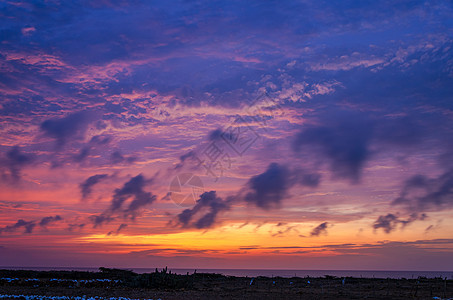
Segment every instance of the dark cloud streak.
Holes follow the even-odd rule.
[[[0,228],[0,234],[4,232],[13,232],[21,228],[24,228],[24,233],[32,233],[33,229],[35,228],[36,224],[34,221],[26,221],[22,219],[20,219],[13,225],[9,225],[2,228]]]
[[[211,191],[203,193],[197,201],[193,208],[190,209],[186,209],[177,216],[180,223],[184,227],[194,227],[200,229],[212,227],[216,223],[216,218],[219,213],[230,209],[231,199],[224,200],[217,196],[215,191]],[[205,213],[197,220],[192,222],[192,221],[197,213]],[[203,210],[209,210],[206,212]]]
[[[31,164],[34,160],[34,156],[23,153],[17,145],[10,150],[6,154],[3,160],[0,159],[0,169],[5,167],[8,171],[8,173],[4,173],[2,177],[5,180],[11,180],[12,182],[16,182],[20,181],[21,177],[21,172],[24,167]]]
[[[401,225],[401,229],[413,222],[417,220],[423,220],[427,217],[425,213],[420,215],[416,213],[411,214],[407,220],[402,219],[398,216],[394,214],[390,213],[388,214],[379,216],[372,226],[375,230],[382,229],[386,234],[390,233],[396,229],[398,225]]]
[[[41,129],[46,135],[55,139],[56,141],[56,145],[59,149],[66,144],[69,138],[76,139],[82,139],[90,123],[96,120],[94,112],[88,111],[79,111],[81,112],[72,113],[64,117],[60,118],[51,119],[44,121],[41,125]]]
[[[4,231],[5,232],[9,233],[14,232],[22,228],[24,229],[24,233],[29,234],[31,234],[37,225],[38,225],[44,229],[50,224],[64,220],[61,216],[57,215],[56,216],[52,216],[44,217],[37,223],[36,221],[26,221],[22,219],[19,219],[16,223],[12,225],[8,225],[2,228],[0,228],[0,233],[1,235]]]
[[[453,205],[453,168],[446,171],[437,177],[433,178],[429,178],[423,175],[414,175],[405,182],[398,198],[394,199],[393,204],[406,206],[409,210],[418,212],[429,211],[438,211],[446,209],[450,209]]]
[[[42,218],[40,222],[39,221],[39,226],[44,227],[45,227],[51,223],[54,223],[63,220],[63,218],[61,216],[57,215],[55,216],[51,216]]]
[[[307,146],[314,147],[314,153],[320,152],[329,160],[331,170],[334,176],[340,178],[347,178],[356,183],[360,180],[362,168],[371,155],[369,147],[373,129],[372,124],[361,115],[349,115],[342,116],[338,114],[335,116],[325,117],[326,124],[309,126],[300,132],[296,137],[294,144],[294,149],[298,152],[303,148]]]
[[[86,199],[91,195],[93,187],[94,186],[103,180],[107,179],[108,178],[108,174],[97,174],[88,178],[82,183],[79,186],[82,196],[82,200]]]
[[[100,215],[92,215],[90,218],[95,228],[103,224],[111,222],[119,216],[126,218],[135,219],[138,214],[140,209],[154,202],[158,198],[151,193],[144,190],[146,185],[152,182],[152,180],[147,180],[144,175],[139,174],[128,181],[120,188],[115,189],[109,208]],[[125,202],[130,199],[132,199],[127,207],[123,207]]]
[[[310,234],[312,236],[318,236],[322,234],[327,234],[328,222],[323,222],[312,230]]]
[[[289,189],[297,184],[309,187],[316,187],[319,183],[320,179],[320,175],[315,173],[308,173],[303,170],[291,170],[287,167],[276,163],[271,163],[263,173],[252,177],[247,182],[245,190],[247,191],[243,198],[247,203],[251,203],[260,208],[267,209],[275,208],[280,206],[283,199],[288,196]]]

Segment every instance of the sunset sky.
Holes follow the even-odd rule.
[[[272,269],[453,270],[453,5],[451,1],[120,1],[10,1],[0,2],[0,266],[140,267]]]

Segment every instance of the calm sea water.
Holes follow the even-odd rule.
[[[453,279],[453,271],[397,271],[345,270],[278,270],[256,269],[196,269],[197,273],[217,273],[230,276],[255,277],[259,276],[276,277],[278,276],[283,277],[308,277],[322,277],[326,275],[341,277],[386,278],[391,278],[395,279],[404,278],[409,279],[421,276],[428,278],[440,277],[443,278]],[[59,267],[58,267],[0,267],[0,269],[36,270],[40,271],[57,270],[93,271],[97,271],[98,268]],[[196,270],[194,269],[184,269],[170,268],[172,273],[181,274],[191,274]],[[155,268],[127,268],[138,273],[147,273],[154,272]]]

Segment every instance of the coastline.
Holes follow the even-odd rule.
[[[101,268],[98,272],[73,271],[0,270],[0,294],[2,299],[40,300],[49,299],[57,300],[63,296],[69,299],[87,299],[91,297],[99,299],[115,298],[140,299],[318,299],[432,299],[437,296],[439,300],[453,298],[453,280],[446,278],[431,278],[421,277],[414,279],[391,279],[365,278],[326,276],[320,277],[245,277],[227,276],[219,274],[194,272],[183,275],[172,273],[169,269],[157,270],[151,273],[138,274],[129,270]],[[30,295],[39,296],[34,298]]]
[[[404,278],[409,279],[415,279],[419,277],[434,278],[440,277],[444,278],[453,279],[453,271],[423,270],[321,270],[279,269],[216,269],[212,268],[208,269],[204,268],[168,268],[172,273],[179,274],[193,273],[195,270],[200,273],[212,273],[221,274],[226,276],[247,277],[257,277],[261,276],[268,277],[283,277],[287,278],[294,277],[320,277],[327,276],[363,278],[400,279]],[[0,270],[4,269],[11,270],[23,270],[46,271],[82,271],[95,272],[100,269],[96,267],[32,267],[0,266]],[[123,268],[132,271],[138,274],[142,274],[154,272],[156,268]]]

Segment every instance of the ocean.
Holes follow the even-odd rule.
[[[399,279],[403,278],[410,279],[421,277],[432,278],[439,277],[444,278],[453,279],[453,271],[389,271],[357,270],[281,270],[259,269],[187,269],[169,268],[168,270],[178,274],[191,274],[196,270],[197,273],[216,273],[228,276],[249,277],[256,277],[260,276],[273,277],[322,277],[326,275],[340,277],[386,278]],[[90,271],[97,271],[99,268],[67,267],[0,267],[0,269],[34,270],[40,271],[59,270]],[[123,268],[139,273],[147,273],[154,272],[156,268]],[[160,271],[162,268],[158,268]]]

